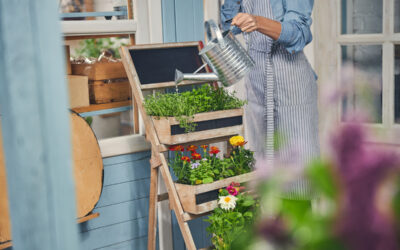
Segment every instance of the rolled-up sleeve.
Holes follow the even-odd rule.
[[[232,20],[238,13],[242,11],[241,6],[241,4],[242,0],[225,0],[225,2],[221,8],[221,19],[222,27],[224,30],[228,30],[230,28]],[[232,32],[235,34],[239,34],[241,31],[239,28],[235,27]]]
[[[282,28],[280,36],[277,41],[285,46],[287,50],[291,53],[296,53],[302,51],[306,45],[312,41],[312,34],[310,28],[312,21],[311,15],[314,3],[314,0],[301,0],[301,5],[298,0],[286,0],[286,11],[281,22]]]

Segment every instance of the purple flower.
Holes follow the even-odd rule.
[[[291,242],[291,238],[288,230],[282,219],[280,217],[272,219],[267,219],[261,222],[258,227],[258,232],[260,236],[262,236],[265,240],[270,241],[277,245],[281,245],[280,246],[289,244]]]
[[[380,150],[376,148],[366,146],[365,139],[365,132],[359,124],[353,123],[342,127],[333,139],[333,145],[336,164],[341,183],[343,187],[340,199],[341,203],[336,231],[338,235],[351,250],[393,250],[398,249],[394,228],[391,222],[383,215],[378,210],[375,203],[375,199],[378,187],[389,172],[398,167],[400,162],[399,157],[392,153]]]
[[[192,163],[191,166],[192,169],[195,169],[199,167],[200,165],[200,163],[195,162],[197,163]]]

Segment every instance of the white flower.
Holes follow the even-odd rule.
[[[203,158],[202,161],[207,161],[208,159],[207,158]]]
[[[236,206],[236,202],[237,198],[236,197],[231,195],[226,195],[228,196],[220,196],[219,199],[218,203],[222,209],[228,210],[230,209],[234,209]]]

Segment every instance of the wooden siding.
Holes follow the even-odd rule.
[[[162,9],[163,31],[163,39],[165,43],[170,42],[178,42],[195,41],[204,40],[204,18],[203,1],[195,0],[162,0]]]
[[[101,249],[138,250],[147,248],[147,232],[148,214],[150,165],[149,167],[150,151],[106,158],[103,159],[104,167],[104,181],[102,193],[99,201],[93,212],[100,212],[100,217],[87,222],[80,225],[80,231],[81,249]]]

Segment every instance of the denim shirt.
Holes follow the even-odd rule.
[[[270,0],[271,7],[276,21],[281,22],[282,28],[280,36],[277,42],[282,44],[291,53],[299,52],[303,50],[306,45],[312,41],[312,34],[310,28],[312,22],[311,15],[314,3],[314,0]],[[232,19],[240,12],[242,12],[242,5],[241,7],[242,0],[225,0],[225,2],[221,9],[221,17],[222,25],[225,30],[229,29]],[[242,31],[236,27],[232,30],[236,35]]]

